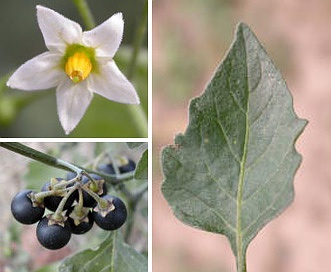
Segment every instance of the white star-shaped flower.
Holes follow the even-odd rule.
[[[115,14],[103,23],[92,30],[83,32],[81,26],[75,22],[50,9],[37,5],[37,19],[48,51],[33,58],[19,67],[9,79],[7,83],[9,87],[28,91],[41,90],[56,87],[57,106],[59,118],[65,133],[69,134],[76,126],[83,116],[95,92],[96,93],[110,100],[128,104],[139,104],[139,98],[133,86],[120,71],[113,59],[122,39],[124,24],[121,13]]]

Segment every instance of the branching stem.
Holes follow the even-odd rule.
[[[54,215],[56,217],[60,217],[63,211],[63,209],[68,199],[73,192],[78,189],[79,184],[78,183],[74,185],[75,186],[70,187],[70,189],[62,199],[57,208]]]
[[[79,175],[82,171],[99,175],[112,185],[116,185],[120,183],[125,181],[132,180],[133,176],[133,173],[130,173],[118,175],[113,175],[107,174],[92,170],[86,169],[82,167],[66,161],[56,158],[52,156],[36,150],[25,145],[20,143],[14,142],[0,142],[0,146],[19,154],[48,165],[54,167],[64,170],[78,173]]]

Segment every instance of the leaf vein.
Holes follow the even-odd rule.
[[[244,109],[237,99],[236,95],[230,90],[230,92],[229,90],[230,95],[237,106],[242,113],[246,114],[245,110]]]
[[[276,127],[268,144],[267,145],[259,155],[260,156],[256,157],[254,161],[252,161],[250,165],[247,165],[246,170],[247,171],[248,171],[257,164],[268,151],[270,147],[274,141],[276,137],[277,136],[278,136],[277,132],[279,131],[280,125],[280,121],[283,117],[284,112],[283,111],[279,119]]]
[[[216,122],[222,133],[223,134],[227,144],[229,150],[232,155],[237,162],[240,163],[240,159],[238,157],[235,153],[230,142],[229,138],[224,129],[220,119],[217,119]]]
[[[292,150],[292,146],[293,145],[289,144],[287,150],[282,159],[279,163],[275,169],[269,176],[269,177],[265,183],[258,187],[256,191],[250,194],[243,202],[243,205],[246,202],[260,191],[263,187],[267,185],[277,173],[280,169],[280,167],[283,163],[287,156]]]
[[[256,121],[260,119],[260,118],[263,114],[268,108],[271,103],[272,99],[273,101],[274,96],[274,92],[271,92],[271,94],[268,99],[267,104],[266,102],[264,106],[259,113],[251,122],[251,126],[253,126]]]
[[[84,265],[84,267],[87,267],[88,266],[99,258],[101,254],[108,249],[110,245],[107,245],[105,248],[100,251],[99,249],[98,252],[93,258],[92,258],[87,261]]]
[[[235,233],[236,231],[234,227],[220,214],[218,212],[215,208],[211,206],[203,199],[197,195],[190,191],[186,188],[182,187],[180,189],[186,192],[191,195],[197,199],[204,205],[208,207],[219,219],[223,221],[230,231],[231,231]]]
[[[234,201],[237,199],[232,195],[230,194],[225,190],[224,190],[217,180],[216,177],[215,179],[211,173],[209,166],[205,163],[204,164],[208,171],[207,175],[214,181],[220,190],[222,192]]]
[[[284,181],[283,186],[281,186],[281,190],[279,190],[277,191],[273,200],[265,209],[263,213],[262,213],[255,219],[243,230],[243,234],[246,234],[250,227],[256,223],[260,218],[264,217],[264,216],[274,205],[274,204],[277,200],[280,195],[283,194],[283,189],[286,188],[287,182],[286,184]]]

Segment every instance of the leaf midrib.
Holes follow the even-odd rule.
[[[245,166],[247,158],[247,154],[248,150],[247,149],[249,137],[249,82],[248,77],[247,51],[245,39],[243,29],[241,33],[245,46],[245,62],[247,65],[245,65],[246,71],[246,79],[245,77],[246,82],[247,90],[246,88],[247,97],[245,117],[245,137],[244,141],[242,158],[240,164],[240,170],[238,186],[237,197],[237,208],[236,213],[237,217],[236,224],[236,232],[237,230],[236,243],[237,267],[238,271],[246,271],[246,264],[245,255],[243,251],[242,226],[242,206],[243,192],[245,173]]]

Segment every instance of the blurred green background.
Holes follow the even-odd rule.
[[[9,89],[5,86],[6,78],[22,64],[33,57],[46,51],[42,35],[39,29],[36,17],[36,5],[42,5],[52,9],[81,24],[84,31],[85,27],[73,2],[68,0],[48,1],[18,0],[2,0],[0,10],[0,75],[3,79],[0,83],[0,137],[66,137],[58,119],[56,105],[55,89],[37,92],[25,92]],[[124,105],[107,100],[101,96],[95,95],[85,115],[75,130],[68,137],[140,137],[135,123],[128,112],[128,107],[137,107],[133,105]],[[142,16],[145,0],[131,0],[101,0],[95,1],[89,0],[88,3],[98,25],[117,12],[122,12],[125,23],[123,41],[119,50],[115,56],[115,60],[122,72],[126,74],[128,70],[128,64],[131,58],[132,46],[139,23]],[[139,52],[137,68],[132,81],[138,93],[144,110],[147,117],[147,34],[145,34],[143,46]]]

